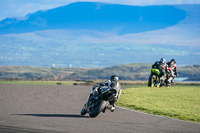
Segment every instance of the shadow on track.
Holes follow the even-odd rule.
[[[89,116],[85,116],[73,114],[13,114],[16,115],[29,116],[42,117],[62,117],[75,118],[89,118]]]

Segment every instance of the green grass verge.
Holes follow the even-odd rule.
[[[184,120],[196,122],[200,123],[200,86],[198,85],[178,85],[173,87],[165,88],[167,87],[157,88],[141,87],[126,89],[122,90],[122,93],[118,102],[117,103],[118,107],[119,106],[152,114],[154,114],[164,116],[181,119]]]

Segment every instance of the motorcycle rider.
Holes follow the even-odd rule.
[[[171,59],[171,61],[169,62],[167,62],[169,73],[170,71],[170,75],[173,79],[171,81],[173,84],[173,80],[177,75],[178,77],[177,71],[176,67],[177,69],[176,64],[176,63],[175,59]],[[169,76],[168,78],[170,78]]]
[[[162,58],[161,57],[160,61],[156,61],[152,66],[153,69],[158,69],[160,72],[160,78],[159,76],[160,82],[161,87],[163,82],[164,84],[164,79],[166,78],[166,74],[168,66],[166,63],[166,59]]]
[[[115,89],[117,93],[116,92],[115,99],[114,101],[110,101],[110,105],[112,106],[107,107],[109,110],[113,112],[115,109],[115,102],[117,102],[120,96],[121,92],[121,86],[118,80],[119,80],[118,76],[114,75],[113,75],[109,78],[111,79],[104,82],[98,84],[101,86],[105,86],[109,88],[107,89]],[[105,109],[102,111],[105,112]]]

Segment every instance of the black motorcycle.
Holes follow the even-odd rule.
[[[87,103],[85,104],[80,113],[81,115],[85,115],[85,114],[89,113],[90,118],[91,117],[95,117],[98,116],[103,110],[103,112],[111,106],[109,102],[111,102],[115,100],[116,91],[115,89],[111,89],[100,87],[95,87],[91,92],[91,94],[89,95]]]

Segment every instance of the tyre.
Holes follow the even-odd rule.
[[[154,87],[157,82],[157,77],[154,75],[153,75],[149,77],[148,86],[150,87]]]
[[[87,113],[87,109],[84,107],[86,106],[84,106],[81,111],[80,113],[81,115],[85,115]]]
[[[152,76],[153,75],[149,76],[148,85],[148,87],[151,87],[152,82],[152,78],[151,80]]]
[[[101,101],[100,102],[96,107],[96,108],[89,112],[89,116],[92,117],[97,117],[95,116],[99,115],[100,112],[102,112],[106,105],[106,101],[103,100]]]

